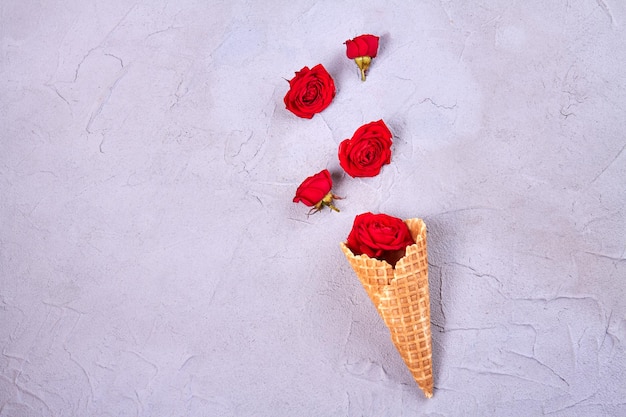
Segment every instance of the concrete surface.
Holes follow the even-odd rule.
[[[69,1],[4,0],[0,5],[0,124],[0,416],[626,416],[626,72],[626,6],[622,0],[356,1]],[[355,215],[366,211],[426,219],[429,230],[435,382],[434,398],[426,400],[395,351],[387,331],[339,249]],[[352,179],[341,171],[336,154],[338,144],[362,124],[383,118],[394,134],[393,160],[376,178]],[[286,112],[282,100],[295,70],[322,62],[336,81],[337,95],[330,107],[309,121]],[[332,172],[341,213],[326,211],[307,218],[307,207],[290,202],[300,181],[326,167]],[[381,35],[381,47],[363,84],[355,64],[345,57],[343,41],[363,33]]]

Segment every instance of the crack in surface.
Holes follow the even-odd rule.
[[[490,370],[486,370],[476,369],[465,367],[453,367],[456,369],[462,370],[474,373],[479,375],[494,376],[498,376],[498,377],[502,376],[514,378],[533,383],[551,387],[559,390],[564,391],[565,390],[561,387],[550,384],[544,383],[544,382],[505,372],[499,372]]]
[[[104,107],[108,102],[112,96],[113,92],[119,83],[124,77],[127,73],[130,66],[128,64],[119,71],[115,80],[107,90],[107,92],[103,98],[101,99],[97,109],[91,113],[90,117],[86,126],[85,131],[90,134],[91,132],[92,134],[91,127],[94,121],[101,113]]]
[[[74,73],[74,77],[72,82],[74,83],[77,81],[79,73],[80,70],[82,65],[92,52],[98,49],[101,46],[97,46],[95,47],[90,49],[83,57],[79,63],[78,63]]]
[[[611,26],[615,27],[615,22],[614,17],[610,9],[604,0],[595,0],[598,5],[605,13],[608,16]]]
[[[501,211],[501,209],[487,206],[471,206],[469,207],[462,208],[436,213],[431,216],[432,217],[439,216],[458,213],[467,211],[480,210],[497,211]]]
[[[155,35],[173,30],[176,30],[184,28],[182,26],[178,26],[170,25],[170,26],[164,29],[158,30],[147,35],[144,39],[145,40]]]
[[[599,253],[587,251],[584,251],[584,253],[597,257],[607,259],[616,262],[621,262],[626,261],[626,258],[620,257],[611,256]]]
[[[544,409],[544,415],[552,414],[564,411],[574,407],[588,400],[593,397],[596,393],[595,391],[594,393],[574,403],[561,408],[557,408],[557,409],[551,411],[547,411],[547,413]]]
[[[441,105],[433,101],[431,98],[427,97],[420,102],[420,104],[427,102],[431,103],[433,105],[438,108],[448,110],[452,110],[456,108],[457,107],[457,103],[455,101],[455,104],[451,106],[449,106]]]
[[[119,61],[121,68],[125,68],[123,67],[125,66],[123,60],[119,57],[113,54],[109,53],[106,53],[103,55],[111,57]]]
[[[513,351],[507,351],[507,352],[530,360],[533,361],[542,367],[548,370],[549,372],[560,380],[564,383],[569,387],[570,385],[564,377],[563,377],[559,374],[551,367],[541,361],[534,356],[534,345],[533,347],[533,356],[529,356]]]
[[[600,173],[597,174],[589,184],[590,185],[594,183],[598,178],[604,174],[604,172],[608,170],[618,158],[619,158],[626,148],[626,143],[611,161],[602,169]]]

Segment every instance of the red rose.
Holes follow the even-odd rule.
[[[315,212],[320,211],[325,205],[336,211],[340,211],[332,204],[333,198],[339,198],[331,192],[332,184],[332,179],[329,171],[325,169],[316,174],[305,179],[296,191],[296,195],[292,201],[296,203],[301,202],[307,206],[312,207],[311,212]]]
[[[328,107],[334,97],[336,92],[334,82],[332,78],[325,68],[320,63],[311,69],[305,67],[295,73],[295,77],[289,81],[290,89],[284,97],[284,102],[287,109],[296,115],[303,118],[312,118],[314,114],[318,113]]]
[[[404,255],[406,247],[415,243],[407,226],[401,219],[384,214],[374,214],[367,212],[356,216],[354,222],[352,229],[348,236],[346,244],[351,251],[356,255],[364,254],[372,258],[388,261],[392,266]]]
[[[365,82],[366,78],[365,73],[369,68],[372,58],[376,57],[379,43],[379,37],[369,34],[364,34],[345,42],[346,46],[346,54],[349,59],[354,59],[361,72],[361,80]]]
[[[378,121],[369,123],[358,128],[351,139],[347,139],[341,142],[339,146],[339,159],[341,167],[352,177],[372,177],[376,175],[380,172],[382,165],[390,163],[391,155],[392,135],[390,131],[383,121]]]
[[[346,52],[349,59],[354,59],[359,57],[368,56],[372,58],[376,57],[379,43],[379,37],[369,34],[365,34],[357,37],[351,40],[347,40],[345,43],[347,50]]]

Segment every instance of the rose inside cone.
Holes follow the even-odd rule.
[[[402,220],[383,214],[364,213],[355,219],[355,224],[347,242],[341,242],[340,247],[380,316],[388,328],[393,342],[416,382],[428,399],[433,395],[433,378],[432,345],[430,319],[430,297],[428,281],[428,266],[426,236],[426,225],[421,219],[413,218]],[[405,253],[394,266],[389,264],[395,261],[388,258],[389,248],[401,248],[406,244],[404,248],[397,251]],[[378,259],[365,255],[368,250],[371,255],[379,254]],[[407,236],[405,226],[411,237]],[[397,253],[394,258],[402,255]]]
[[[351,230],[348,236],[346,244],[349,249],[356,255],[364,254],[370,257],[388,262],[390,265],[395,266],[396,262],[405,255],[406,247],[415,243],[408,227],[401,219],[384,214],[374,214],[368,212],[356,216]]]

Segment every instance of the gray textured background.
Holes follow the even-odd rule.
[[[5,1],[0,4],[0,416],[626,416],[626,74],[626,6],[621,0],[504,1],[284,1]],[[339,249],[355,215],[365,211],[424,218],[428,226],[435,379],[434,398],[425,400],[391,343],[387,331]],[[393,161],[375,178],[353,179],[344,174],[337,161],[337,145],[362,124],[383,118],[394,134]],[[311,120],[299,119],[284,109],[282,100],[295,71],[321,62],[334,77],[338,92],[331,106]],[[307,207],[290,202],[300,181],[326,167],[332,172],[341,213],[323,212],[307,218]],[[381,47],[363,84],[355,65],[344,56],[344,41],[364,32],[381,35]]]

